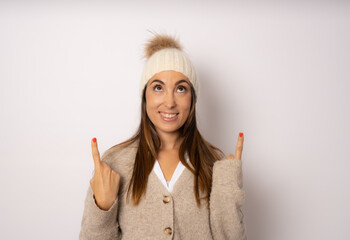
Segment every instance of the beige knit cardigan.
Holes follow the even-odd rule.
[[[174,185],[173,191],[169,193],[154,172],[150,173],[147,185],[145,198],[142,198],[138,206],[133,206],[130,199],[127,205],[126,200],[126,195],[128,184],[130,180],[137,149],[136,142],[126,148],[120,148],[116,147],[108,149],[103,155],[101,159],[107,163],[112,169],[120,174],[121,178],[118,196],[114,203],[108,211],[102,210],[96,205],[93,193],[90,185],[87,192],[79,237],[80,240],[114,240],[118,239],[127,240],[159,240],[163,239],[202,240],[242,240],[247,239],[241,208],[244,202],[244,195],[242,179],[242,161],[235,159],[227,159],[216,161],[213,168],[212,190],[210,196],[210,206],[207,210],[205,200],[201,200],[201,209],[197,206],[194,194],[194,176],[186,167]],[[200,190],[200,197],[205,196]]]

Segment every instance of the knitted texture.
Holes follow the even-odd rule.
[[[186,53],[182,51],[182,47],[180,45],[177,40],[165,35],[156,35],[154,38],[150,39],[145,49],[145,56],[148,58],[144,66],[140,84],[140,94],[141,98],[145,86],[152,77],[159,72],[163,71],[172,70],[184,74],[189,80],[192,84],[195,90],[197,97],[199,96],[199,85],[197,79],[196,72],[194,67]]]
[[[247,240],[241,208],[244,202],[244,193],[242,189],[242,165],[241,160],[233,159],[225,159],[214,162],[212,189],[210,196],[210,208],[206,209],[206,202],[201,199],[201,208],[197,207],[193,191],[194,183],[194,176],[186,167],[175,184],[173,191],[169,193],[154,172],[150,173],[146,189],[146,195],[140,202],[138,206],[133,206],[131,202],[126,203],[126,197],[127,187],[132,175],[132,170],[137,149],[137,142],[127,148],[119,149],[108,149],[102,158],[112,169],[120,174],[121,180],[118,196],[114,203],[109,210],[105,211],[101,209],[96,205],[91,187],[88,188],[79,238],[81,240],[109,240],[120,239],[124,240],[139,239],[175,239],[228,240]],[[200,191],[200,197],[204,197],[204,193]],[[171,201],[162,201],[166,198]]]

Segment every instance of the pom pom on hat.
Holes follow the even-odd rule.
[[[192,84],[195,91],[196,97],[196,101],[198,97],[198,92],[199,88],[195,69],[188,56],[182,51],[182,47],[179,42],[179,41],[172,37],[164,34],[154,34],[155,36],[148,41],[145,46],[145,58],[147,58],[143,71],[140,84],[140,94],[142,98],[143,91],[148,82],[153,76],[159,72],[163,71],[172,70],[181,73],[187,77]]]
[[[182,51],[182,47],[178,41],[170,36],[166,35],[157,35],[156,33],[155,37],[149,40],[145,47],[145,58],[149,58],[156,52],[162,49],[167,48],[175,48],[181,51]]]

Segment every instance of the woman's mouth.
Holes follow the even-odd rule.
[[[167,122],[176,120],[178,118],[178,114],[180,113],[169,114],[171,113],[165,113],[159,112],[161,117],[164,121],[168,121]]]

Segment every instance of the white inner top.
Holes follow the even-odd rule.
[[[153,170],[157,176],[163,184],[168,191],[170,193],[171,193],[176,182],[182,173],[185,168],[185,167],[180,160],[174,172],[170,181],[166,181],[166,180],[159,164],[158,160],[156,158],[156,161],[154,165]],[[187,154],[185,154],[185,158],[187,162],[188,163],[189,163],[189,159]]]

